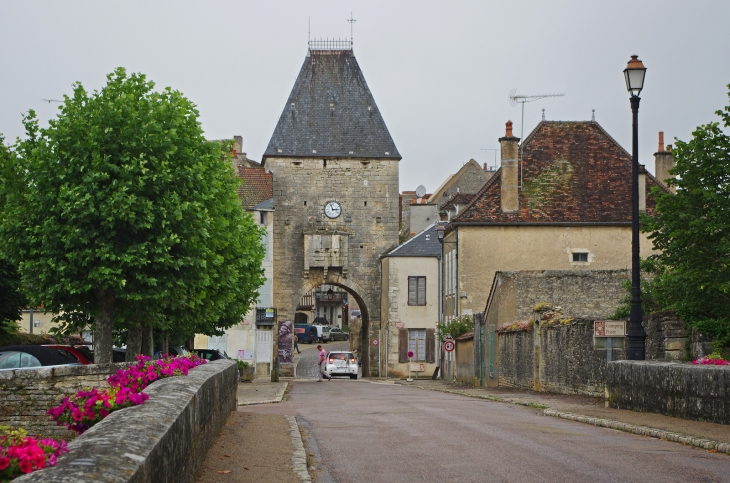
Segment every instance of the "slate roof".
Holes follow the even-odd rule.
[[[582,223],[631,223],[631,192],[632,158],[596,121],[575,122],[553,121],[542,121],[525,140],[523,146],[523,189],[519,193],[519,211],[514,213],[502,213],[500,204],[501,182],[501,168],[477,194],[472,202],[451,222],[455,225],[464,224]],[[655,177],[646,173],[647,214],[654,214],[655,202],[649,194],[652,186],[659,186],[666,189]]]
[[[259,203],[273,198],[273,181],[272,174],[267,172],[262,168],[254,167],[248,168],[244,167],[240,167],[238,171],[238,177],[243,181],[237,188],[238,195],[244,209],[249,210],[253,210]]]
[[[436,232],[435,228],[437,224],[432,224],[421,232],[414,236],[385,255],[383,257],[440,257],[442,252],[442,248],[437,238]]]
[[[261,202],[257,204],[254,208],[254,210],[261,211],[274,211],[274,200],[275,199],[271,198],[269,199]]]
[[[266,157],[337,157],[402,159],[393,141],[369,89],[352,50],[310,50],[302,67],[263,157],[264,165]]]

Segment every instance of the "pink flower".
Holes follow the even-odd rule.
[[[9,465],[11,460],[7,457],[0,457],[0,471],[5,470]]]

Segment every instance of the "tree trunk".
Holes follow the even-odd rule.
[[[152,357],[154,353],[154,349],[153,328],[148,326],[142,326],[142,344],[141,353],[148,356]]]
[[[93,343],[94,351],[94,363],[99,364],[112,363],[112,348],[113,344],[112,335],[112,329],[113,313],[115,298],[113,294],[107,291],[99,290],[97,294],[100,304],[101,312],[100,316],[95,318],[94,325],[94,339]]]
[[[126,344],[127,346],[125,358],[125,362],[135,362],[137,355],[142,353],[143,332],[143,328],[137,325],[128,329],[127,339]]]
[[[166,330],[162,332],[161,341],[161,354],[164,355],[169,353],[169,332]]]

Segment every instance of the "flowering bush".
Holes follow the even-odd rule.
[[[730,365],[730,361],[722,359],[719,355],[711,354],[711,355],[692,361],[692,364],[707,365]]]
[[[148,385],[158,379],[180,375],[187,375],[190,369],[208,362],[194,355],[183,357],[178,357],[166,355],[161,359],[153,361],[147,356],[139,355],[135,364],[126,369],[121,369],[107,379],[110,387],[104,390],[92,389],[88,391],[79,391],[73,396],[64,398],[61,405],[49,409],[47,413],[59,425],[65,424],[67,428],[80,434],[106,417],[110,412],[134,405],[141,404],[150,397],[142,392]]]
[[[68,451],[65,440],[58,441],[51,439],[39,439],[27,436],[27,432],[21,429],[13,430],[5,426],[0,426],[0,482],[5,483],[25,473],[55,465],[57,458]]]

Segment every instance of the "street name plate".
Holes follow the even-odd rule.
[[[626,321],[605,320],[601,321],[597,320],[594,324],[594,337],[626,337]]]

